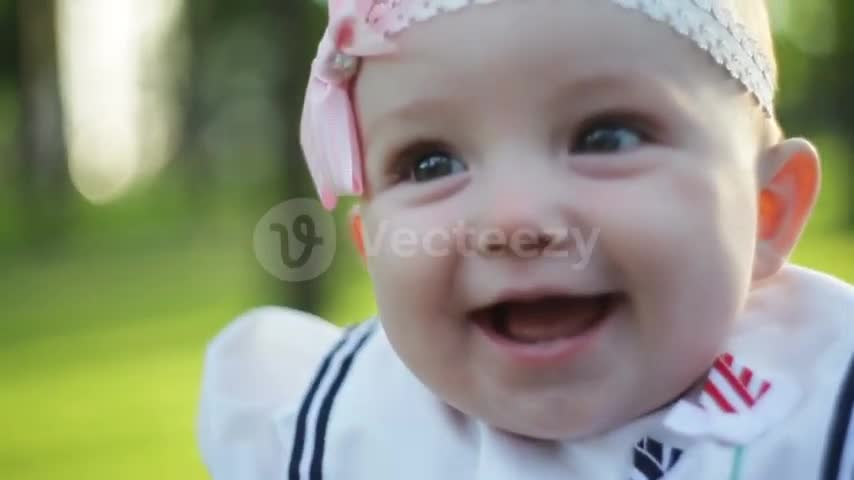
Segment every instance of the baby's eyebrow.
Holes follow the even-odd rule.
[[[433,121],[438,121],[451,115],[455,115],[460,106],[459,99],[435,96],[424,96],[408,100],[404,100],[396,104],[393,104],[363,127],[363,132],[366,137],[371,137],[386,128],[399,128],[407,123],[423,123]]]
[[[580,75],[571,78],[556,89],[556,100],[568,96],[587,96],[625,90],[631,88],[640,88],[651,93],[665,94],[670,92],[665,86],[666,82],[664,78],[638,70],[622,70]]]
[[[621,69],[619,70],[578,75],[570,78],[553,90],[555,94],[545,97],[545,107],[564,104],[568,98],[575,99],[571,104],[574,109],[581,104],[596,105],[603,102],[609,104],[629,102],[633,105],[643,104],[649,107],[654,105],[687,119],[696,108],[690,84],[681,85],[679,80],[663,74],[655,74],[639,69]]]

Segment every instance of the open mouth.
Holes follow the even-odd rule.
[[[548,296],[532,300],[506,301],[472,312],[473,320],[490,334],[512,343],[527,345],[546,344],[580,336],[596,328],[608,315],[618,302],[619,294],[610,293],[601,295],[581,296],[566,296],[560,295]]]

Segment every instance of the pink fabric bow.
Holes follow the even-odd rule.
[[[395,48],[386,38],[373,30],[364,20],[371,5],[372,0],[329,0],[330,23],[319,45],[317,55],[312,64],[311,73],[306,95],[300,130],[301,143],[308,166],[323,206],[331,211],[335,206],[340,195],[359,195],[363,192],[362,155],[352,98],[351,85],[360,57],[391,53]]]

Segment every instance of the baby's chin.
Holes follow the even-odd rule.
[[[578,441],[600,436],[627,426],[669,408],[679,398],[697,388],[699,380],[686,375],[683,382],[672,382],[666,385],[656,383],[654,379],[648,382],[617,381],[630,388],[614,388],[613,384],[574,386],[529,390],[492,385],[479,391],[454,392],[461,395],[455,403],[446,398],[446,402],[464,414],[476,419],[497,430],[537,440],[552,441]]]
[[[630,419],[625,419],[600,415],[593,418],[589,417],[584,419],[558,415],[550,416],[531,416],[527,418],[501,418],[505,415],[489,418],[483,418],[484,422],[496,429],[507,433],[537,440],[550,441],[577,441],[603,434],[627,423]]]
[[[537,440],[554,441],[575,441],[600,435],[625,425],[648,412],[655,410],[655,406],[637,411],[631,410],[603,399],[588,398],[573,400],[565,398],[549,402],[540,398],[529,401],[520,398],[515,402],[491,402],[481,405],[471,405],[456,408],[471,417],[476,418],[493,428],[504,432]]]

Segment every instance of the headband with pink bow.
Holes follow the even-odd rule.
[[[358,70],[361,58],[392,53],[396,50],[389,37],[419,22],[472,5],[492,4],[500,0],[328,0],[330,21],[312,65],[301,125],[301,142],[310,172],[324,207],[332,210],[340,195],[361,195],[363,188],[363,159],[352,98],[352,84]],[[772,66],[748,31],[734,16],[734,2],[742,0],[609,0],[620,7],[638,12],[657,22],[668,25],[675,32],[691,40],[723,67],[751,93],[768,116],[772,116],[775,88]]]
[[[312,64],[301,124],[301,142],[310,172],[323,205],[326,209],[334,209],[339,195],[360,195],[363,189],[361,149],[351,94],[352,81],[358,69],[359,57],[379,55],[393,52],[394,46],[364,22],[365,14],[372,4],[371,0],[329,0],[330,23],[320,43],[317,56]]]

